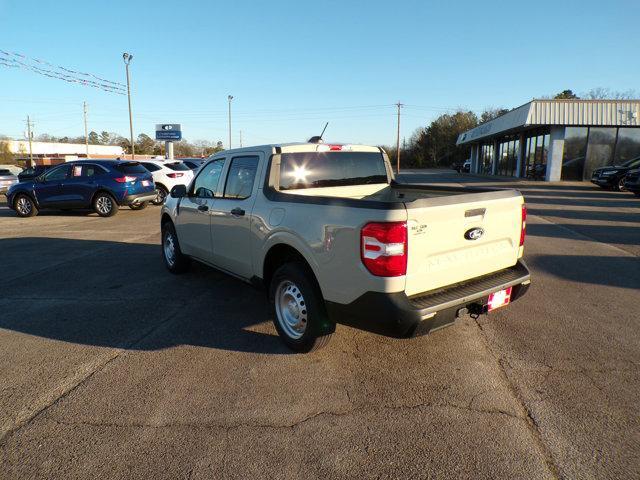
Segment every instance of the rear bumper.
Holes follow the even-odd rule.
[[[124,197],[122,201],[122,205],[134,205],[149,201],[151,201],[155,199],[157,195],[155,190],[150,191],[152,192],[147,192],[143,193],[128,195]]]
[[[331,319],[336,322],[388,336],[401,337],[426,334],[430,331],[453,323],[458,316],[467,313],[487,313],[488,296],[492,293],[512,286],[511,303],[523,296],[530,286],[530,273],[524,261],[518,261],[513,267],[434,291],[407,298],[403,292],[390,293],[374,292],[367,292],[350,304],[340,304],[326,301],[327,310]]]

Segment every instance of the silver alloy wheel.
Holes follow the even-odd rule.
[[[28,215],[31,213],[32,209],[32,204],[30,199],[24,196],[22,196],[17,200],[16,204],[16,208],[19,213],[23,215]]]
[[[288,280],[283,280],[277,287],[275,295],[275,308],[278,321],[283,331],[291,338],[296,340],[302,337],[306,331],[308,315],[306,303],[300,289],[292,282]]]
[[[110,213],[113,207],[113,203],[110,197],[106,196],[101,196],[97,199],[96,204],[96,208],[100,213],[105,214],[105,215]]]
[[[170,267],[174,266],[176,259],[176,253],[175,242],[172,233],[167,233],[164,237],[163,249],[166,261]]]
[[[157,188],[157,193],[155,201],[156,205],[160,205],[164,203],[166,199],[167,193],[164,189],[160,188],[158,190]]]
[[[620,178],[618,182],[618,187],[619,191],[626,191],[625,184],[624,186],[625,178],[624,176]]]

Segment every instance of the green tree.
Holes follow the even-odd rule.
[[[577,99],[579,98],[572,90],[568,89],[557,94],[552,98],[557,99]]]
[[[468,147],[456,145],[457,139],[460,134],[478,125],[478,120],[477,116],[474,112],[461,110],[453,114],[446,114],[442,115],[435,120],[422,132],[417,132],[414,140],[416,143],[409,148],[414,147],[423,156],[422,163],[426,166],[448,166],[454,162],[464,161],[468,156]]]
[[[102,131],[100,134],[100,143],[104,145],[109,145],[110,141],[110,134],[106,131]]]
[[[480,124],[487,122],[496,118],[509,112],[509,109],[503,108],[486,108],[482,113],[479,119]]]
[[[137,154],[141,154],[152,155],[154,151],[154,149],[156,142],[150,137],[143,133],[138,135],[137,140],[135,144],[135,149]]]
[[[100,139],[98,135],[95,131],[91,131],[88,136],[88,143],[92,145],[96,145],[100,144]]]

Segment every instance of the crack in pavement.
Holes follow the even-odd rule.
[[[515,385],[510,379],[505,368],[504,363],[510,366],[507,360],[494,351],[484,333],[484,328],[477,317],[474,322],[478,329],[479,335],[483,342],[487,351],[495,360],[502,379],[525,415],[526,421],[535,443],[542,455],[544,461],[553,477],[558,479],[562,478],[559,468],[554,459],[552,452],[543,441],[539,423],[524,401]]]
[[[496,415],[506,417],[527,423],[524,416],[515,415],[501,409],[481,409],[447,403],[436,403],[427,402],[409,405],[386,405],[375,407],[364,406],[356,407],[341,411],[322,411],[314,413],[292,423],[268,423],[246,422],[230,423],[202,422],[198,423],[188,422],[175,422],[156,424],[138,422],[124,423],[115,422],[67,421],[54,418],[49,419],[59,425],[75,427],[82,426],[100,428],[145,428],[156,429],[175,428],[218,429],[228,431],[245,428],[254,429],[294,429],[306,423],[325,417],[342,417],[346,416],[373,413],[378,413],[384,411],[398,411],[428,409],[450,409],[486,415]]]
[[[79,375],[66,378],[64,382],[55,386],[44,397],[44,401],[39,405],[21,411],[13,421],[11,425],[0,425],[0,446],[12,435],[37,418],[54,405],[74,391],[103,369],[129,351],[133,347],[143,341],[173,319],[182,307],[186,304],[186,300],[181,300],[171,310],[163,320],[145,330],[141,335],[127,342],[123,342],[122,346],[112,349],[105,357],[101,356],[97,362],[90,362],[84,365],[84,371]]]

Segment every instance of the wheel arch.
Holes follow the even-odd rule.
[[[106,193],[112,197],[118,206],[120,206],[120,203],[116,196],[113,192],[106,188],[102,187],[96,189],[91,198],[90,204],[93,206],[96,196],[101,193]]]
[[[31,192],[27,190],[22,189],[17,191],[12,194],[11,205],[12,207],[15,206],[15,202],[16,200],[20,195],[24,195],[30,198],[32,202],[36,205],[36,207],[40,209],[40,205],[35,195]]]
[[[304,265],[310,275],[312,281],[322,295],[322,291],[317,276],[311,264],[301,251],[288,243],[280,242],[269,247],[262,261],[262,266],[261,270],[262,276],[262,281],[266,290],[268,291],[272,277],[276,270],[282,265],[288,262],[297,261]]]

